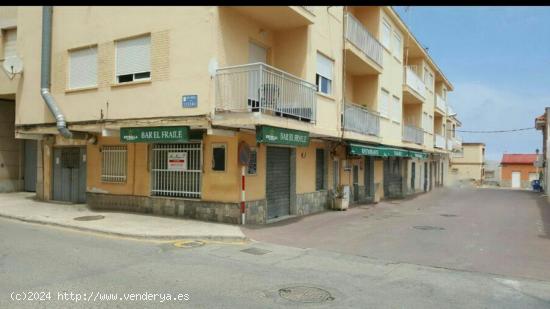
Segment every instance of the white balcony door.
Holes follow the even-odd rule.
[[[258,91],[260,86],[259,84],[260,74],[258,70],[254,70],[248,73],[249,87],[249,101],[253,102],[248,104],[254,106],[259,102]],[[267,63],[267,49],[259,45],[249,41],[249,52],[248,63]]]

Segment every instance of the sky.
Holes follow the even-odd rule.
[[[550,105],[550,7],[423,7],[411,6],[406,13],[405,7],[394,7],[399,14],[422,45],[429,48],[429,54],[454,86],[454,91],[449,93],[447,101],[457,113],[463,126],[457,130],[501,130],[534,127],[534,118],[544,113],[544,108]],[[457,132],[465,142],[484,142],[486,146],[486,160],[500,160],[503,153],[534,153],[536,149],[542,150],[542,132],[534,129],[510,133],[482,134]]]

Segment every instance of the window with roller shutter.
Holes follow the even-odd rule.
[[[122,40],[116,42],[116,76],[118,84],[140,80],[146,80],[151,78],[151,39],[150,35],[135,38]]]
[[[97,86],[97,46],[85,48],[69,52],[69,89],[74,89],[92,87]]]

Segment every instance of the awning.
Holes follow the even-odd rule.
[[[426,153],[397,148],[388,147],[382,146],[374,146],[358,144],[350,143],[348,146],[348,153],[354,155],[376,156],[383,157],[406,157],[424,159],[428,158],[428,154]]]

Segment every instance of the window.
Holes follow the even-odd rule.
[[[3,57],[6,58],[14,56],[16,56],[16,49],[17,33],[17,29],[13,28],[15,29],[8,29],[4,30],[2,34],[3,36],[3,44],[4,48],[3,53]]]
[[[325,153],[324,149],[316,149],[316,189],[317,191],[326,189],[325,188]]]
[[[202,146],[201,142],[190,142],[186,143],[153,144],[151,152],[151,187],[153,196],[161,196],[191,198],[201,198],[201,185],[202,167],[201,163],[202,153]],[[186,164],[170,164],[169,158],[182,158],[187,160]]]
[[[97,47],[90,47],[69,52],[69,89],[73,89],[97,86]]]
[[[398,32],[394,31],[393,34],[393,55],[399,59],[400,60],[402,60],[402,49],[403,51],[402,44],[402,40],[401,36]]]
[[[317,66],[316,83],[318,91],[322,93],[330,95],[332,92],[333,66],[335,62],[319,53],[317,53]]]
[[[214,144],[213,146],[212,161],[212,170],[217,171],[225,171],[226,161],[226,148],[225,144]]]
[[[250,175],[256,175],[257,173],[257,149],[255,148],[251,148],[250,151],[250,156],[249,161],[247,167],[247,174]]]
[[[432,133],[433,133],[434,129],[434,123],[433,116],[431,115],[429,115],[429,132]]]
[[[122,183],[126,182],[127,176],[127,146],[123,145],[124,146],[103,146],[101,150],[102,154],[101,169],[101,182]]]
[[[391,110],[392,116],[392,120],[399,123],[400,121],[401,123],[401,105],[400,98],[394,96],[392,97],[393,101],[392,107]]]
[[[389,108],[389,93],[387,90],[383,89],[382,88],[381,95],[380,105],[379,108],[379,112],[381,116],[388,118]]]
[[[422,122],[423,122],[422,126],[425,131],[429,131],[429,121],[428,114],[425,112],[423,112]]]
[[[138,80],[150,79],[151,75],[150,39],[150,35],[132,39],[121,40],[116,42],[116,72],[117,82],[120,83],[130,82]]]
[[[383,20],[382,31],[382,39],[381,43],[389,50],[390,49],[391,31],[391,27],[387,21]]]

